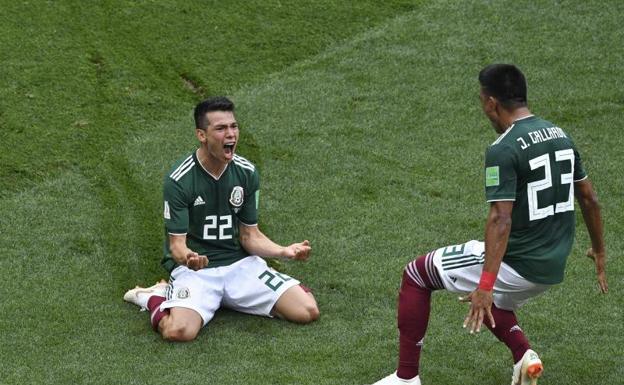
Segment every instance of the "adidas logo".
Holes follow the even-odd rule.
[[[454,284],[457,280],[457,277],[451,276],[449,276],[449,279],[453,281]]]
[[[201,196],[197,196],[196,200],[194,202],[194,206],[196,206],[200,205],[205,204],[205,202],[202,198]]]
[[[517,331],[521,332],[522,330],[518,325],[514,325],[509,331],[510,333],[516,331]]]

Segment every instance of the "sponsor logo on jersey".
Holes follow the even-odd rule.
[[[499,166],[494,166],[490,167],[486,167],[486,187],[498,186],[500,182],[499,181]]]
[[[235,186],[232,190],[229,202],[235,207],[239,207],[243,204],[244,196],[244,191],[242,187],[240,186]]]
[[[194,202],[194,206],[202,205],[206,203],[205,202],[202,198],[201,196],[197,196],[196,200]]]
[[[179,299],[185,299],[190,297],[190,291],[188,288],[184,287],[183,288],[179,288],[177,291],[176,297]]]

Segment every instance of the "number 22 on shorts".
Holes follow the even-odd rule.
[[[280,274],[279,272],[267,270],[257,277],[261,280],[266,277],[267,279],[264,281],[265,285],[274,291],[278,290],[280,286],[282,286],[284,282],[289,281],[291,278],[285,275]]]

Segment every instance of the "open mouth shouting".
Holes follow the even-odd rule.
[[[224,153],[226,157],[226,158],[230,159],[233,157],[235,149],[236,143],[236,142],[232,141],[234,142],[226,142],[223,147],[224,149]]]

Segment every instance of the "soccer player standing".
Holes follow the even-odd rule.
[[[440,248],[409,263],[405,269],[399,295],[398,324],[400,338],[398,370],[375,385],[419,384],[419,358],[429,318],[431,292],[438,289],[467,294],[462,300],[471,302],[464,324],[471,333],[479,332],[483,324],[510,349],[514,360],[512,385],[535,385],[543,370],[542,362],[518,325],[514,311],[533,297],[562,282],[566,260],[571,251],[575,230],[574,197],[578,200],[592,245],[587,254],[595,261],[598,283],[602,292],[608,292],[605,265],[606,258],[600,210],[596,195],[584,169],[578,152],[570,136],[557,126],[532,114],[527,108],[526,78],[516,66],[496,63],[484,68],[479,74],[481,106],[499,137],[486,151],[485,168],[485,192],[490,208],[485,227],[485,242],[472,241],[462,244]]]
[[[239,128],[234,113],[234,104],[225,97],[215,97],[199,103],[194,110],[195,133],[200,145],[197,150],[178,161],[164,179],[165,254],[161,264],[170,274],[169,284],[162,282],[148,288],[137,287],[126,292],[124,299],[150,311],[152,326],[166,339],[172,341],[188,341],[194,339],[202,327],[208,323],[221,305],[240,312],[264,316],[276,316],[296,323],[310,323],[320,316],[314,296],[295,279],[269,268],[261,256],[306,260],[312,248],[307,240],[284,247],[273,242],[260,231],[258,224],[259,179],[257,170],[252,163],[235,153],[239,137]]]

